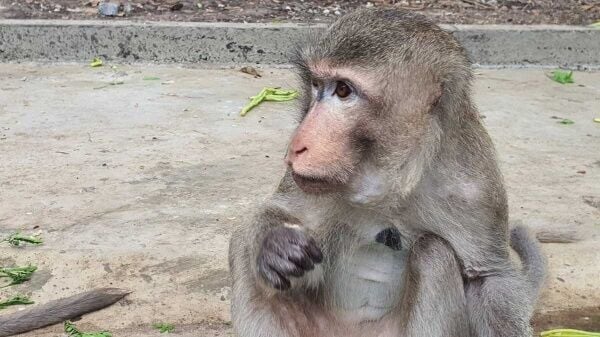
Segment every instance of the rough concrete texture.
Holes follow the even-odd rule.
[[[324,25],[270,24],[193,23],[154,22],[144,23],[118,21],[114,22],[106,21],[0,20],[0,61],[85,61],[97,56],[121,62],[143,61],[165,63],[191,63],[220,64],[235,63],[280,64],[289,62],[286,55],[292,44],[310,29],[323,30]],[[516,25],[464,26],[443,26],[454,33],[467,49],[474,63],[484,65],[507,66],[562,66],[574,68],[600,68],[600,29],[571,26],[520,26]]]
[[[260,69],[264,76],[259,80],[233,69],[207,69],[145,65],[91,68],[85,65],[0,65],[0,238],[20,229],[27,233],[41,232],[46,243],[40,247],[14,248],[0,244],[0,265],[36,264],[40,268],[30,282],[0,290],[0,299],[20,292],[40,303],[95,287],[118,286],[136,291],[114,307],[86,316],[78,324],[85,330],[111,329],[118,337],[160,336],[149,325],[161,321],[173,323],[179,328],[175,336],[230,336],[227,246],[232,227],[248,218],[257,204],[272,191],[284,169],[283,151],[294,124],[294,103],[264,103],[243,118],[237,114],[248,98],[265,86],[296,87],[294,78],[288,69]],[[508,187],[512,221],[521,221],[536,229],[559,226],[576,230],[585,240],[575,244],[546,244],[542,246],[549,258],[550,276],[538,309],[542,312],[582,308],[581,320],[597,312],[600,301],[600,163],[600,125],[592,120],[600,115],[600,73],[575,73],[576,85],[561,85],[549,80],[543,70],[478,70],[475,85],[476,99],[495,142]],[[25,336],[55,337],[62,327],[57,326]],[[572,119],[573,125],[560,125],[553,116]],[[161,80],[143,80],[150,75]],[[123,80],[123,85],[107,84]],[[600,330],[600,314],[596,326]]]

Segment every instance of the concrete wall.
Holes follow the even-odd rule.
[[[121,62],[140,62],[222,64],[237,63],[282,64],[287,62],[286,54],[293,42],[309,29],[324,30],[322,25],[312,26],[292,24],[251,24],[154,22],[150,23],[114,21],[0,20],[0,61],[87,61],[97,56]],[[563,66],[575,68],[600,67],[600,29],[570,26],[460,26],[443,26],[453,32],[465,46],[476,64],[495,66]]]

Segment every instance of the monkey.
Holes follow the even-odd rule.
[[[467,53],[455,37],[421,15],[398,9],[370,9],[345,14],[324,31],[310,33],[292,52],[290,60],[299,76],[301,97],[298,124],[288,144],[284,160],[288,167],[275,192],[265,201],[252,220],[235,229],[230,240],[229,259],[232,282],[231,314],[233,326],[239,337],[334,337],[382,336],[519,337],[532,335],[530,320],[545,274],[545,259],[537,243],[523,226],[509,231],[507,197],[493,144],[471,98],[472,69]],[[511,248],[519,254],[521,266],[510,258]]]
[[[5,315],[0,315],[0,337],[10,336],[34,330],[62,322],[79,317],[84,314],[96,311],[111,305],[120,300],[130,293],[129,291],[115,288],[100,288],[57,300],[25,310]]]

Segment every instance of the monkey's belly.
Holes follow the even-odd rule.
[[[398,302],[403,286],[403,276],[407,259],[407,250],[395,250],[380,243],[374,243],[360,248],[353,254],[344,257],[333,279],[333,301],[341,318],[350,322],[360,322],[377,320],[393,309]]]

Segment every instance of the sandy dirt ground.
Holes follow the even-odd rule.
[[[272,191],[283,170],[283,151],[294,124],[294,103],[265,103],[242,118],[237,114],[248,98],[265,86],[296,87],[295,79],[289,69],[260,69],[264,76],[258,79],[233,69],[203,69],[172,66],[134,65],[94,68],[84,65],[0,64],[0,238],[20,230],[26,233],[41,233],[45,241],[43,246],[15,248],[0,244],[0,266],[35,264],[40,269],[29,282],[0,290],[0,299],[22,292],[40,303],[95,287],[116,286],[134,290],[133,294],[113,307],[84,317],[78,323],[83,330],[109,329],[116,336],[158,336],[151,323],[168,322],[177,326],[174,336],[231,336],[227,257],[228,238],[234,226],[248,218],[256,205]],[[550,81],[544,70],[476,70],[475,97],[497,147],[509,194],[512,221],[525,223],[535,229],[561,227],[576,231],[584,240],[574,244],[543,244],[551,272],[538,307],[537,328],[565,325],[600,330],[600,123],[593,122],[600,114],[600,73],[575,73],[575,84],[563,85]],[[63,330],[59,325],[26,336],[55,337]],[[571,119],[575,124],[562,125],[559,118]]]
[[[596,0],[409,0],[220,0],[110,0],[116,4],[120,4],[120,10],[114,20],[154,21],[247,22],[286,22],[317,23],[330,22],[341,15],[362,7],[401,8],[421,13],[440,23],[459,24],[559,24],[582,25],[590,24],[600,20],[600,3]],[[103,1],[97,0],[0,0],[0,18],[21,19],[27,18],[48,19],[94,19],[99,17],[98,5]]]

